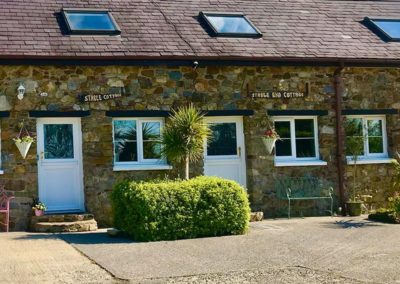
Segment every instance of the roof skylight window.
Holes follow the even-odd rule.
[[[384,37],[385,40],[392,41],[400,41],[400,19],[392,19],[376,18],[372,18],[366,17],[364,19],[367,25],[376,32],[379,34],[377,35]]]
[[[260,37],[262,36],[261,32],[257,29],[245,15],[241,13],[230,13],[208,12],[200,12],[200,16],[207,24],[215,36],[245,37]]]
[[[119,28],[111,14],[107,10],[85,9],[62,9],[62,13],[64,17],[67,27],[69,34],[92,35],[116,35],[121,33]]]

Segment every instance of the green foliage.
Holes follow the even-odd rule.
[[[176,162],[185,162],[185,178],[189,179],[189,162],[192,162],[202,158],[204,142],[210,135],[210,130],[206,123],[204,123],[202,113],[191,105],[184,107],[180,107],[177,111],[173,111],[173,113],[169,120],[166,124],[162,132],[161,142],[163,146],[162,149],[162,153],[168,160]]]
[[[389,201],[390,207],[396,214],[396,215],[400,217],[400,195],[396,195],[393,197],[389,197]]]
[[[364,143],[366,139],[365,135],[363,134],[362,125],[362,121],[359,119],[346,119],[345,127],[346,131],[346,154],[351,156],[354,163],[353,166],[354,170],[353,177],[353,185],[351,189],[350,194],[349,201],[356,201],[358,188],[357,187],[357,162],[359,155],[363,155],[364,149]]]
[[[369,214],[368,219],[375,221],[387,223],[400,223],[400,219],[396,216],[396,212],[393,210],[384,208],[380,208],[382,209],[379,209],[375,212],[371,214]]]
[[[235,182],[215,177],[198,177],[189,180],[179,181],[168,180],[143,182],[125,181],[116,185],[112,195],[112,200],[114,215],[114,226],[125,232],[135,240],[144,241],[173,240],[178,239],[225,235],[245,233],[248,229],[250,214],[249,203],[245,189]]]

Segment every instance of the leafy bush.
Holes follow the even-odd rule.
[[[400,223],[400,219],[398,217],[397,219],[396,213],[394,210],[383,208],[379,209],[376,212],[369,214],[368,219],[375,221],[387,223]]]
[[[114,214],[114,226],[123,231],[136,240],[143,241],[169,240],[245,233],[248,229],[250,214],[249,203],[245,189],[235,182],[215,177],[199,177],[188,180],[180,181],[151,181],[145,182],[125,181],[116,185],[111,196]]]
[[[391,197],[389,199],[390,208],[392,208],[397,215],[398,216],[400,217],[400,195],[395,195],[397,196]]]

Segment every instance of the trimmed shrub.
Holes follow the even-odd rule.
[[[116,185],[111,196],[114,215],[114,226],[126,233],[135,240],[142,241],[172,240],[179,239],[236,234],[244,234],[248,229],[250,210],[246,190],[235,182],[215,177],[204,177],[204,176],[182,181],[173,181],[169,180],[161,181],[149,181],[145,182],[125,181]]]

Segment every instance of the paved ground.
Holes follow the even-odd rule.
[[[234,236],[165,242],[137,243],[125,238],[110,238],[102,231],[91,233],[75,233],[58,235],[21,233],[0,234],[0,283],[103,283],[126,282],[118,279],[127,279],[134,283],[334,283],[400,283],[400,225],[392,225],[368,222],[360,218],[356,219],[324,217],[286,220],[270,220],[251,224],[251,233],[243,236]],[[65,240],[100,265],[93,263],[64,241]],[[103,267],[116,277],[114,279]]]
[[[62,240],[53,235],[24,233],[20,232],[14,233],[0,233],[0,283],[5,283],[9,284],[14,283],[104,283],[111,283],[115,282],[110,274],[95,264],[75,249]]]
[[[369,222],[361,218],[356,219],[323,217],[314,218],[283,220],[270,220],[251,224],[253,230],[247,235],[175,241],[169,242],[135,243],[127,239],[107,237],[103,232],[84,234],[65,234],[61,237],[70,243],[90,258],[119,278],[128,279],[134,282],[180,283],[328,283],[400,283],[400,226]]]

